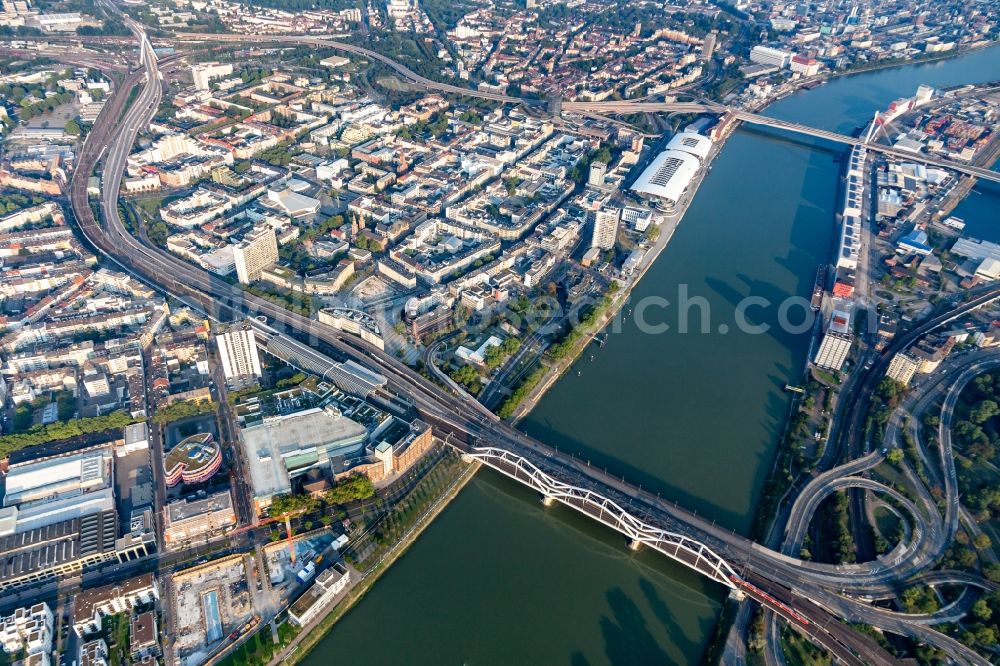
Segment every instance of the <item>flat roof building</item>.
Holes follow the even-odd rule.
[[[276,236],[274,228],[268,225],[263,225],[249,233],[242,241],[233,246],[233,257],[238,280],[242,284],[250,284],[260,279],[263,270],[274,265],[278,259],[278,252]]]
[[[1000,245],[992,242],[976,239],[966,238],[959,238],[951,248],[951,253],[957,255],[980,262],[985,259],[989,258],[1000,261]]]
[[[109,446],[104,445],[76,453],[51,456],[27,462],[12,464],[8,473],[3,505],[8,507],[36,501],[67,497],[110,487],[111,475],[111,451]]]
[[[155,611],[147,611],[131,617],[130,624],[129,640],[130,646],[130,655],[133,661],[136,662],[147,657],[159,656],[161,651]]]
[[[168,549],[177,549],[196,540],[207,540],[214,536],[224,533],[235,527],[237,522],[230,491],[226,490],[203,497],[187,498],[171,502],[164,507],[164,541]]]
[[[289,493],[291,489],[291,479],[306,473],[309,469],[329,464],[330,459],[338,456],[357,455],[362,451],[367,435],[366,428],[342,414],[332,406],[324,408],[314,408],[283,416],[268,417],[260,424],[241,429],[239,437],[247,461],[254,499],[259,511],[269,506],[273,497]]]
[[[118,519],[115,511],[102,512],[62,521],[19,533],[0,536],[0,593],[25,585],[62,576],[75,575],[85,567],[113,561],[124,562],[140,558],[149,554],[153,548],[153,534],[144,533],[134,537],[130,535],[118,538]]]
[[[902,385],[907,386],[917,371],[920,363],[914,358],[903,352],[898,352],[893,357],[890,362],[886,375],[891,378],[901,383]]]
[[[124,437],[123,444],[116,449],[116,452],[120,457],[141,450],[147,450],[149,446],[148,426],[145,421],[127,425],[124,431]]]
[[[591,248],[598,248],[602,250],[608,250],[614,247],[616,242],[621,210],[616,207],[607,207],[593,213],[593,231],[591,243]]]
[[[348,308],[322,308],[318,314],[318,318],[321,323],[328,324],[338,329],[358,336],[380,349],[384,349],[384,342],[378,322],[370,315],[362,311]]]
[[[15,533],[28,532],[74,518],[79,518],[103,512],[113,512],[115,508],[113,489],[107,488],[95,492],[61,498],[37,503],[27,506],[5,508],[0,512],[9,511],[16,517]],[[0,535],[8,533],[0,529]]]
[[[153,603],[160,597],[157,581],[151,572],[127,580],[123,582],[84,590],[75,597],[73,612],[73,627],[78,636],[99,631],[104,617],[130,611],[139,606]]]
[[[227,327],[224,331],[216,336],[216,340],[223,366],[225,377],[229,380],[253,377],[260,377],[262,373],[256,342],[252,326],[249,322],[244,322]]]
[[[289,607],[289,620],[298,627],[304,627],[317,618],[339,593],[346,589],[350,581],[350,573],[343,565],[337,563],[320,574],[313,585]]]
[[[80,666],[108,666],[109,651],[106,642],[99,638],[94,640],[83,643],[80,648]]]
[[[53,613],[46,603],[42,602],[26,608],[19,608],[9,615],[0,617],[0,648],[9,655],[16,655],[22,652],[29,656],[46,654],[51,651],[53,630]]]

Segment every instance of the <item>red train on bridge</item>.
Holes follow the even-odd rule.
[[[810,620],[800,613],[763,590],[742,579],[735,575],[732,575],[728,578],[739,588],[764,601],[768,604],[780,610],[785,614],[799,623],[804,626],[810,626]]]

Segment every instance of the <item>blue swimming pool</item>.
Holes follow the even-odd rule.
[[[205,615],[207,638],[207,643],[212,643],[220,640],[223,636],[223,631],[218,599],[218,592],[213,590],[204,594],[202,598],[203,607]]]

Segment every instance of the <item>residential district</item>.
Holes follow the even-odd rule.
[[[482,463],[582,512],[732,589],[733,609],[719,630],[754,652],[856,663],[982,663],[997,658],[1000,488],[997,470],[1000,244],[977,236],[954,210],[998,181],[989,169],[1000,155],[1000,93],[995,84],[915,87],[911,96],[889,100],[849,137],[773,121],[759,114],[776,100],[853,72],[971,52],[994,44],[1000,30],[1000,5],[994,2],[727,2],[428,0],[298,2],[2,0],[0,36],[0,664],[273,664],[301,659]],[[769,480],[758,517],[782,540],[755,533],[760,560],[747,559],[751,542],[558,452],[509,426],[597,339],[672,237],[720,149],[744,123],[827,142],[842,154],[831,259],[815,268],[808,367],[800,382],[789,383],[790,421],[777,453],[789,476]],[[726,651],[718,663],[741,663],[746,654]]]

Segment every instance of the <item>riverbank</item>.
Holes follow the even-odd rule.
[[[423,532],[473,478],[480,467],[480,463],[472,462],[467,465],[438,498],[434,500],[416,520],[400,540],[395,543],[379,560],[376,564],[362,574],[361,580],[350,588],[345,597],[325,614],[300,631],[290,644],[271,659],[268,666],[277,666],[281,664],[293,665],[302,661],[329,633],[340,619],[359,603],[385,572],[413,545]]]
[[[679,210],[665,220],[661,225],[659,235],[653,246],[647,251],[635,273],[626,286],[613,295],[612,301],[605,309],[603,314],[588,330],[580,332],[579,337],[572,349],[548,368],[540,378],[535,378],[535,385],[522,400],[509,418],[511,424],[516,424],[529,414],[538,402],[555,383],[570,368],[599,333],[610,325],[629,299],[632,293],[669,243],[691,204],[704,179],[711,170],[711,164],[719,154],[731,133],[714,143],[711,151],[691,184],[678,203]]]
[[[1000,45],[999,40],[971,47],[964,47],[925,58],[906,60],[881,61],[848,70],[839,70],[801,79],[793,87],[777,97],[767,100],[758,111],[762,111],[766,107],[791,95],[840,79],[862,74],[869,74],[890,69],[929,64],[950,60],[995,46]]]

